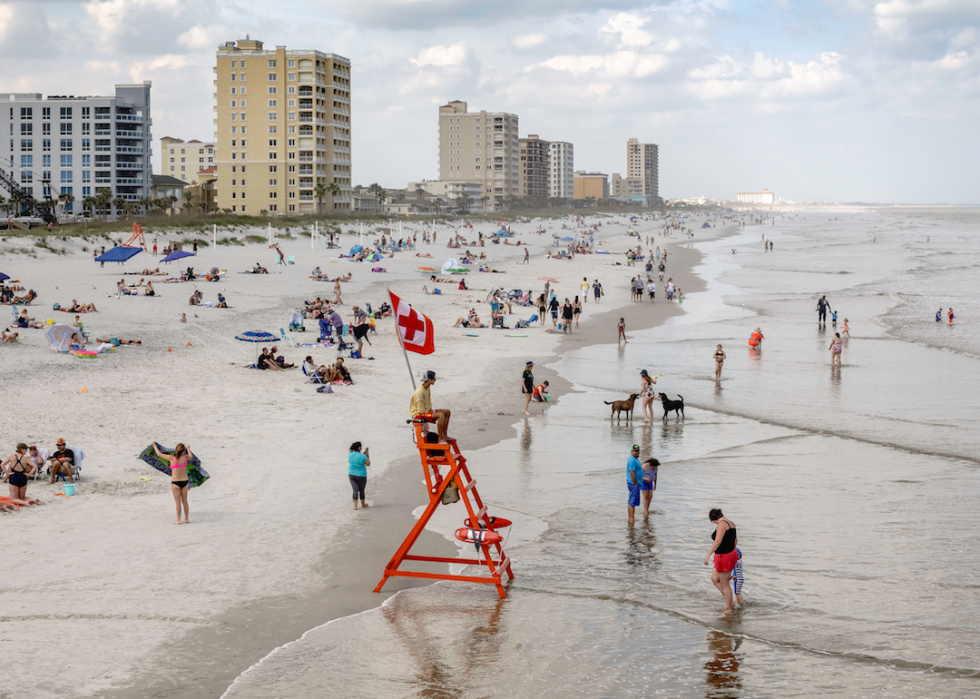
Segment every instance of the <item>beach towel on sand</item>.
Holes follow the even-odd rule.
[[[196,455],[188,460],[187,473],[190,488],[202,486],[210,476],[202,467],[199,459]],[[159,471],[165,474],[169,477],[170,473],[170,466],[168,462],[157,457],[151,444],[137,456],[139,458]],[[168,454],[173,454],[174,449],[157,444],[158,449],[163,453]]]

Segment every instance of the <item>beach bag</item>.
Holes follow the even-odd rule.
[[[459,488],[455,483],[450,483],[443,492],[441,499],[442,504],[447,505],[460,501]]]
[[[330,385],[321,385],[316,389],[318,393],[325,393],[332,394],[333,391]]]
[[[60,309],[60,303],[56,303],[54,304],[53,305],[53,310],[55,311],[59,311]]]

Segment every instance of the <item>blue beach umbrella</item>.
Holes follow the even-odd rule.
[[[94,259],[98,262],[116,262],[123,263],[138,254],[142,252],[142,248],[127,246],[117,246],[112,248],[103,254]]]
[[[256,331],[246,331],[235,337],[237,340],[256,344],[256,361],[259,353],[258,344],[269,344],[277,342],[281,339],[277,336],[267,332],[255,330]]]
[[[7,275],[3,273],[0,273],[0,281],[5,281],[9,279],[10,277]]]
[[[169,262],[191,256],[194,256],[194,254],[186,251],[179,250],[171,253],[164,258],[163,258],[162,262]]]

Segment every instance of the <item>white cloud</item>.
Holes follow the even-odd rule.
[[[661,71],[669,64],[669,58],[659,54],[644,54],[634,51],[619,51],[604,55],[560,55],[539,63],[533,64],[525,68],[525,73],[541,68],[545,68],[561,72],[566,72],[576,75],[596,71],[613,78],[644,78]]]
[[[549,38],[547,34],[537,32],[533,33],[518,35],[511,38],[511,44],[518,49],[525,50],[535,48],[547,42]]]
[[[600,29],[600,33],[619,34],[620,46],[649,46],[653,40],[653,36],[649,33],[640,29],[646,24],[647,20],[634,14],[626,13],[620,13],[613,17]]]
[[[209,36],[204,27],[198,26],[193,26],[177,38],[177,43],[189,49],[203,49],[216,44]]]
[[[140,82],[146,79],[146,74],[152,71],[161,69],[174,70],[186,67],[192,63],[188,57],[183,55],[165,55],[146,61],[137,61],[132,63],[129,70],[129,75],[134,82]]]
[[[417,59],[410,59],[412,63],[421,68],[425,66],[443,67],[460,65],[467,59],[467,47],[465,42],[459,42],[448,47],[439,45],[427,48],[421,50]]]
[[[807,63],[797,63],[766,56],[759,51],[750,66],[743,66],[730,56],[718,57],[713,64],[688,72],[689,77],[694,81],[687,85],[688,92],[699,99],[707,101],[725,99],[747,95],[755,95],[761,102],[768,103],[766,109],[772,112],[775,108],[771,103],[785,99],[821,95],[825,95],[845,85],[851,78],[842,68],[842,55],[832,52],[822,53]]]

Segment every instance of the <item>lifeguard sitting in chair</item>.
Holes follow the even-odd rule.
[[[424,380],[413,394],[410,403],[410,416],[414,419],[422,419],[429,423],[436,424],[439,443],[449,443],[448,426],[452,412],[447,409],[433,410],[431,401],[430,388],[436,381],[436,373],[430,370],[426,372]]]

